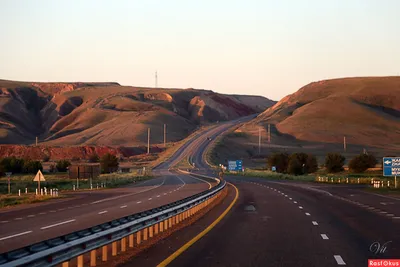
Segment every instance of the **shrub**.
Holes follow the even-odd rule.
[[[61,160],[57,162],[56,167],[59,172],[66,172],[68,168],[71,164],[68,160]]]
[[[4,172],[8,172],[19,173],[23,172],[24,165],[25,161],[24,159],[20,159],[15,157],[5,157],[7,158],[3,158],[0,163],[1,167],[1,168]]]
[[[318,165],[316,157],[310,154],[302,153],[295,153],[290,156],[288,167],[288,173],[296,175],[303,175],[308,173],[312,173],[318,170]]]
[[[328,171],[328,172],[333,173],[339,172],[344,170],[343,168],[345,160],[345,157],[342,155],[338,153],[328,153],[325,160],[325,166]]]
[[[38,170],[41,170],[42,172],[43,168],[42,165],[40,161],[36,161],[28,160],[24,162],[23,171],[25,173],[33,173],[33,174],[38,172]]]
[[[375,166],[377,162],[376,158],[373,155],[361,154],[352,159],[349,163],[349,169],[353,172],[357,173],[361,173],[365,171],[369,168],[375,167]]]
[[[276,167],[276,171],[282,173],[286,171],[288,167],[289,159],[289,155],[286,153],[274,153],[268,157],[267,162],[268,169],[270,169],[274,166]]]
[[[109,153],[107,153],[101,157],[100,163],[101,165],[101,169],[103,173],[109,173],[117,171],[119,164],[118,159],[116,156]]]
[[[48,162],[50,160],[50,156],[49,155],[45,155],[42,157],[42,161],[44,162]]]
[[[99,156],[96,154],[92,154],[89,158],[89,162],[94,163],[98,163],[100,160]]]
[[[51,173],[55,173],[57,170],[55,165],[53,164],[51,164],[49,168],[49,172]]]

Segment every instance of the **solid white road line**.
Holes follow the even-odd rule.
[[[31,233],[33,231],[28,231],[24,232],[16,234],[13,235],[0,238],[0,241],[8,239],[19,236]]]
[[[312,221],[312,224],[316,226],[319,224],[315,221]]]
[[[346,265],[346,264],[340,255],[334,255],[334,257],[338,265]]]
[[[42,230],[43,230],[57,226],[65,224],[72,222],[76,221],[74,220],[76,219],[72,219],[67,221],[62,222],[47,226],[39,228]]]
[[[329,239],[327,235],[325,234],[321,234],[322,239],[327,240]]]
[[[122,205],[124,206],[120,206],[120,208],[126,208],[128,206],[126,205]]]
[[[102,214],[109,212],[107,211],[102,211],[98,213],[99,215]]]
[[[304,213],[308,216],[310,216],[310,213]]]

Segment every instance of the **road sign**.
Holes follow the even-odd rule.
[[[45,181],[45,179],[41,171],[39,170],[36,175],[33,181],[39,182],[40,181]]]
[[[243,171],[242,160],[238,160],[234,161],[228,161],[228,170],[231,171]]]
[[[400,157],[387,157],[383,158],[383,175],[386,176],[400,176]]]

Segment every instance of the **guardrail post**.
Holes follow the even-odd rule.
[[[148,228],[144,228],[146,229],[143,229],[143,240],[146,241],[147,241],[148,237]]]
[[[138,231],[136,235],[137,237],[137,244],[139,245],[141,242],[141,231]]]
[[[112,242],[112,256],[116,256],[117,254],[117,241],[113,241],[115,242]]]
[[[174,216],[174,220],[172,221],[174,221],[174,225],[178,224],[179,222],[179,214],[178,214]]]
[[[125,252],[126,250],[126,238],[125,237],[121,239],[121,252]]]
[[[129,247],[132,248],[134,247],[134,235],[132,234],[130,235],[129,236]]]
[[[62,267],[69,267],[69,261],[64,262],[62,263]]]
[[[164,221],[164,229],[167,230],[168,228],[168,224],[169,220],[168,219]]]
[[[158,223],[154,225],[154,234],[157,235],[159,231],[159,224]]]
[[[171,228],[172,226],[172,218],[169,218],[168,227]]]
[[[91,251],[90,254],[90,266],[92,267],[96,266],[96,249],[95,249]]]
[[[153,226],[149,226],[149,238],[152,238],[153,236]]]
[[[83,267],[83,255],[79,255],[77,258],[77,267]]]
[[[108,246],[106,245],[102,247],[102,261],[105,262],[106,262],[108,257],[107,252],[108,254]]]
[[[164,228],[164,221],[160,222],[160,224],[159,229],[160,227],[160,232],[163,232]]]

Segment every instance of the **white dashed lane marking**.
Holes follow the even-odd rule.
[[[316,226],[319,224],[315,221],[312,221],[312,224]]]
[[[28,215],[27,217],[29,218],[34,217],[36,216],[34,215]]]
[[[102,211],[98,213],[99,215],[102,214],[109,212],[107,211]]]
[[[128,206],[126,205],[122,205],[124,206],[120,206],[120,208],[126,208]]]
[[[0,238],[0,241],[8,239],[15,237],[16,237],[27,234],[31,233],[33,231],[28,231],[24,232],[16,234],[13,235]]]
[[[69,220],[62,222],[47,226],[39,228],[42,230],[43,230],[57,226],[65,224],[72,222],[73,222],[76,220],[75,219]]]
[[[139,204],[143,201],[137,201],[139,202],[135,202],[138,204]]]
[[[308,216],[310,216],[310,213],[304,213]]]
[[[346,264],[340,255],[334,255],[334,257],[338,265],[346,265]]]
[[[151,198],[148,199],[149,201],[153,199]]]
[[[303,209],[303,207],[301,206],[299,206],[299,209]]]

